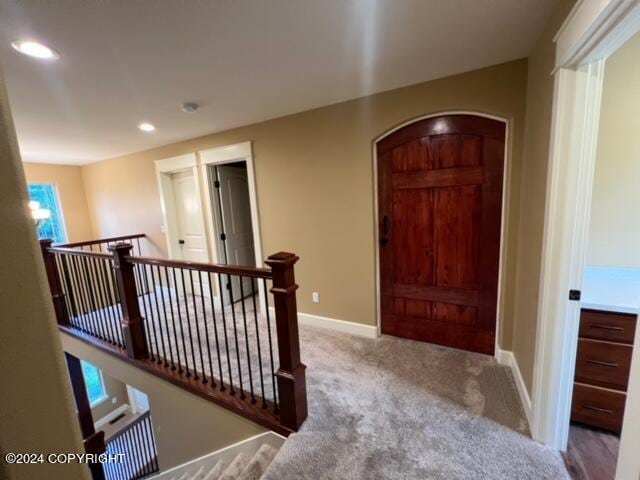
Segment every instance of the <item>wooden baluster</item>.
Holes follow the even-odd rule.
[[[106,445],[104,441],[104,432],[100,431],[96,432],[95,429],[80,360],[76,357],[70,354],[65,352],[65,356],[73,393],[75,400],[85,451],[84,452],[97,455],[106,452]],[[98,463],[90,463],[89,466],[94,480],[104,480],[105,476],[102,464]]]
[[[300,347],[298,327],[296,296],[297,286],[294,275],[294,265],[299,258],[294,253],[280,252],[269,257],[265,263],[270,266],[273,274],[271,293],[273,294],[276,320],[279,361],[279,367],[276,373],[280,405],[280,421],[282,425],[292,430],[297,431],[307,417],[306,366],[300,362]]]
[[[129,357],[135,359],[145,359],[147,356],[147,348],[144,330],[144,323],[140,313],[140,310],[134,272],[134,264],[126,258],[131,255],[132,245],[127,243],[120,243],[115,245],[110,246],[109,249],[113,254],[114,260],[114,267],[123,316],[122,321],[122,327],[126,350]]]
[[[54,254],[49,251],[53,243],[51,239],[42,239],[40,243],[44,262],[48,281],[52,297],[56,317],[58,325],[66,326],[70,325],[68,312],[62,288],[60,282],[60,276]]]

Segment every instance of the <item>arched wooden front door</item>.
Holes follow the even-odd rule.
[[[381,307],[382,333],[424,341],[489,354],[494,354],[497,305],[504,159],[505,123],[487,118],[460,114],[428,118],[403,127],[377,143],[379,219]]]

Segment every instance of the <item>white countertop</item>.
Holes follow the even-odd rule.
[[[581,308],[636,314],[640,309],[640,269],[586,266],[584,272],[582,290],[582,297]]]

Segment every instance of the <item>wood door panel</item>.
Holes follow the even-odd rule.
[[[469,306],[478,306],[478,292],[474,290],[468,290],[456,288],[425,286],[402,284],[394,284],[393,295],[397,298],[406,298],[418,300],[455,304]]]
[[[394,190],[399,189],[422,189],[440,187],[446,187],[464,185],[478,185],[483,183],[484,177],[483,169],[478,167],[467,167],[463,168],[449,168],[429,171],[407,172],[394,173],[392,177],[392,186]]]
[[[438,189],[434,189],[434,239],[436,254],[435,285],[445,287],[453,287],[467,289],[473,289],[477,287],[477,270],[480,229],[480,188],[476,186],[465,186]]]
[[[433,275],[433,224],[431,202],[432,195],[430,191],[418,190],[398,190],[393,192],[393,213],[392,230],[393,234],[394,284],[411,284],[428,285],[432,284]]]
[[[378,187],[382,332],[491,354],[494,348],[497,301],[505,127],[501,122],[471,115],[448,115],[417,122],[402,128],[378,143]]]
[[[411,339],[429,342],[461,349],[469,350],[490,355],[494,353],[495,343],[495,334],[469,325],[454,324],[423,318],[417,319],[413,317],[382,314],[382,333]]]

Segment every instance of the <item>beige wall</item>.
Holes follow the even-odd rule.
[[[185,390],[114,357],[66,334],[61,334],[64,349],[74,355],[95,365],[105,373],[111,375],[136,388],[148,395],[158,454],[159,465],[163,471],[193,459],[264,432],[264,428],[223,408],[190,393]]]
[[[511,146],[509,154],[510,192],[508,200],[509,218],[506,238],[507,260],[503,277],[506,290],[503,295],[503,348],[509,349],[512,336],[512,306],[517,241],[527,62],[520,60],[277,119],[89,165],[82,169],[90,213],[96,234],[103,236],[144,231],[164,250],[159,196],[154,168],[154,160],[247,140],[253,141],[263,253],[270,254],[280,250],[293,251],[301,257],[296,273],[299,285],[299,311],[370,325],[375,325],[374,197],[373,192],[372,146],[375,139],[393,127],[420,116],[448,110],[469,110],[494,114],[509,119]],[[311,303],[312,291],[320,291],[321,303]]]
[[[24,168],[28,183],[43,183],[56,185],[63,213],[67,236],[69,242],[80,241],[92,239],[92,233],[84,186],[82,179],[81,168],[77,166],[25,163]]]
[[[525,130],[519,231],[518,235],[517,274],[513,290],[515,297],[513,340],[513,351],[528,390],[532,390],[539,289],[543,229],[553,93],[554,82],[551,73],[554,67],[555,53],[554,36],[573,5],[574,0],[561,0],[555,10],[529,59],[526,101],[527,107]]]
[[[605,70],[593,196],[587,263],[593,265],[640,268],[640,211],[637,207],[640,203],[640,112],[640,34],[635,37],[607,60]]]
[[[0,458],[7,452],[39,452],[44,454],[62,452],[83,452],[81,438],[62,350],[57,332],[51,299],[32,220],[29,216],[27,190],[2,74],[0,69],[0,232],[0,249],[4,252],[0,274],[0,380]],[[42,478],[53,480],[89,478],[87,467],[78,464],[58,465],[44,463],[28,465],[10,464],[0,460],[0,478],[10,480]]]
[[[105,401],[95,406],[91,410],[94,423],[128,402],[128,396],[126,384],[119,380],[109,375],[105,372],[102,372],[105,389],[108,397]]]

